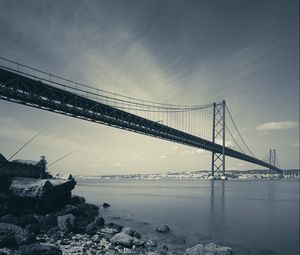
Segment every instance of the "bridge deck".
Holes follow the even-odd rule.
[[[46,81],[24,73],[18,73],[10,68],[0,67],[0,99],[6,100],[54,112],[81,119],[98,123],[158,138],[218,153],[222,153],[222,146],[218,144],[167,126],[107,105],[70,91],[52,85]],[[272,169],[280,173],[282,172],[280,169],[261,160],[226,147],[224,155],[242,160]]]

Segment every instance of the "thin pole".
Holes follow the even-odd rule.
[[[213,103],[213,118],[212,123],[213,123],[212,127],[213,125],[212,130],[212,142],[214,145],[215,141],[215,117],[216,103]],[[212,157],[211,172],[212,176],[214,176],[214,157],[215,153],[213,149],[212,151]]]
[[[223,146],[222,150],[223,164],[222,173],[224,177],[225,175],[225,101],[224,99],[222,103],[223,105],[223,124],[222,122],[223,126]]]

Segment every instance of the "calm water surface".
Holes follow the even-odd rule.
[[[101,209],[100,213],[106,220],[134,227],[148,238],[160,240],[182,255],[186,247],[200,243],[214,242],[221,245],[231,246],[237,254],[245,255],[252,254],[268,254],[299,255],[299,181],[272,180],[266,181],[243,181],[239,180],[229,181],[179,180],[80,180],[74,192],[83,196],[90,202],[98,205],[108,201],[112,206],[108,209]],[[168,224],[172,230],[168,235],[155,233],[154,227],[161,224]]]

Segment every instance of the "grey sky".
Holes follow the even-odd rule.
[[[282,168],[294,168],[299,166],[299,91],[298,68],[299,4],[297,0],[239,1],[137,1],[130,0],[124,1],[0,1],[0,55],[10,59],[107,90],[135,97],[169,103],[184,104],[202,104],[225,99],[245,138],[254,152],[263,158],[270,148],[276,148]],[[73,150],[79,151],[56,165],[54,171],[88,174],[103,174],[127,172],[156,172],[206,169],[210,167],[210,153],[148,137],[122,131],[7,102],[0,100],[0,143],[1,153],[8,157],[37,132],[44,128],[49,128],[27,148],[19,154],[17,158],[39,159],[40,154],[45,154],[50,162]],[[229,160],[227,166],[233,168],[247,168],[252,166],[236,160]]]

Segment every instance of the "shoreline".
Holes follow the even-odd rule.
[[[0,255],[22,255],[41,254],[45,255],[98,254],[115,255],[113,254],[150,255],[174,255],[183,254],[188,255],[201,254],[205,254],[209,252],[215,252],[212,254],[233,255],[232,248],[218,246],[213,243],[204,245],[200,244],[186,249],[184,253],[173,250],[165,244],[164,237],[172,235],[170,229],[167,225],[157,226],[149,226],[162,237],[155,240],[150,238],[146,235],[142,235],[135,230],[131,224],[121,225],[114,223],[121,218],[109,219],[104,219],[98,206],[86,202],[85,198],[75,195],[63,199],[64,203],[56,207],[54,204],[47,208],[29,207],[25,205],[18,204],[18,210],[15,203],[7,206],[6,211],[0,208]],[[15,191],[19,196],[30,193],[30,196],[37,194],[42,191],[54,189],[53,185],[59,185],[73,189],[76,183],[74,179],[65,180],[61,185],[57,179],[36,180],[18,179],[18,184],[15,188],[18,192]],[[16,198],[9,195],[3,195],[6,193],[2,193],[1,204]],[[18,203],[29,201],[27,197],[17,197]],[[38,203],[43,202],[41,196],[30,200],[38,199]],[[32,185],[38,181],[39,185],[28,187],[29,183]],[[102,207],[106,208],[111,205],[104,203]],[[27,184],[20,185],[21,180]],[[69,183],[74,183],[71,188]]]

